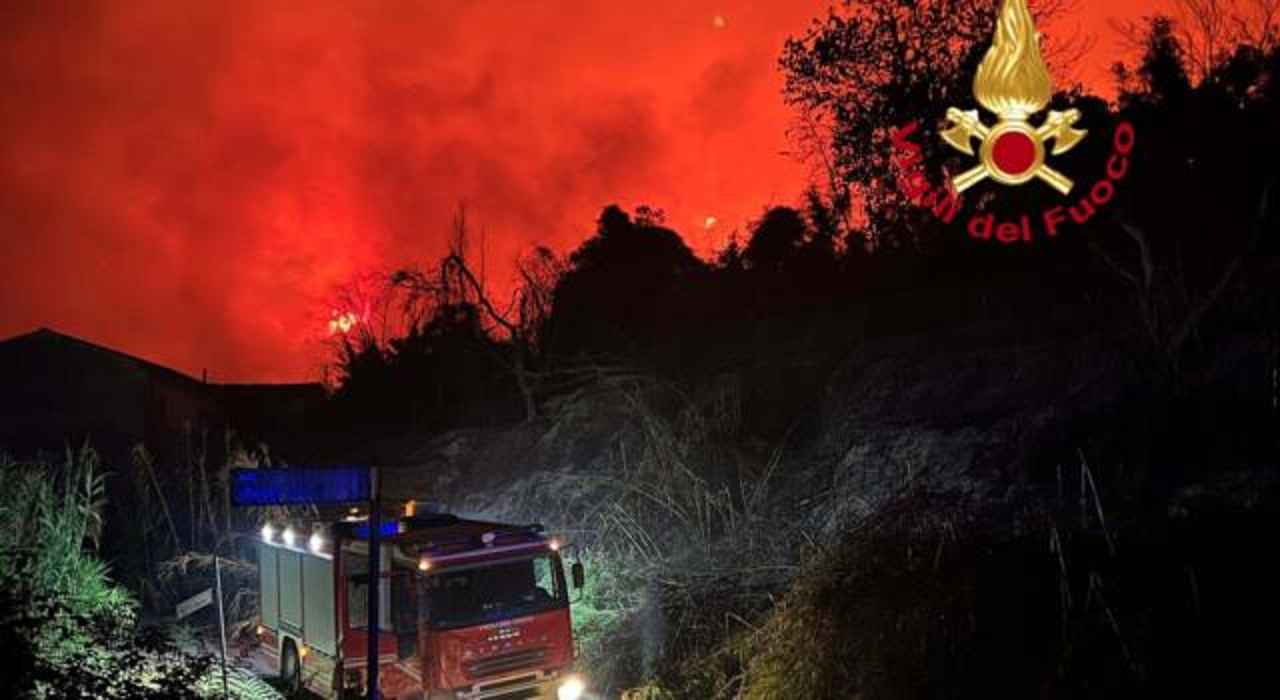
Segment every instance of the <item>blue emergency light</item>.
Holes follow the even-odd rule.
[[[399,522],[393,520],[380,522],[379,527],[379,536],[383,538],[388,538],[400,533]],[[354,537],[358,539],[368,539],[370,529],[368,524],[364,523],[353,528]]]

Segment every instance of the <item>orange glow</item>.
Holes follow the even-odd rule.
[[[359,322],[359,318],[352,312],[339,313],[335,311],[328,324],[329,331],[330,335],[339,334],[345,334],[351,331]]]
[[[796,116],[782,101],[777,59],[786,37],[802,35],[827,12],[828,0],[666,0],[584,3],[576,0],[379,3],[315,0],[299,13],[293,3],[256,3],[86,0],[6,3],[0,41],[0,87],[10,98],[0,116],[0,210],[6,213],[0,261],[0,338],[45,325],[200,376],[202,368],[224,381],[316,380],[331,337],[352,331],[361,318],[330,315],[335,287],[362,273],[413,263],[431,264],[447,249],[452,215],[463,200],[477,231],[486,230],[485,252],[496,298],[505,298],[514,273],[508,262],[540,243],[566,254],[590,235],[603,205],[659,205],[699,254],[708,257],[769,204],[799,204],[811,168],[787,154],[801,151],[786,135]],[[1148,1],[1085,2],[1060,26],[1098,36],[1098,43],[1076,76],[1054,76],[1061,87],[1075,77],[1101,86],[1120,46],[1107,21],[1135,19],[1156,9]]]

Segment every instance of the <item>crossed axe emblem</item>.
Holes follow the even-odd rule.
[[[979,165],[954,177],[952,181],[957,192],[963,192],[989,177],[1005,185],[1018,185],[1035,178],[1040,179],[1065,196],[1075,187],[1073,181],[1045,163],[1046,142],[1053,141],[1052,155],[1059,155],[1073,149],[1088,133],[1073,126],[1081,117],[1080,110],[1050,111],[1042,126],[1033,127],[1023,118],[1001,118],[993,128],[982,123],[977,109],[964,111],[951,106],[946,115],[952,126],[941,134],[942,138],[955,149],[970,156],[975,155],[972,142],[974,138],[980,139]]]

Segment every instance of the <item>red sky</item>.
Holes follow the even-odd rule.
[[[221,381],[285,381],[317,378],[333,288],[360,272],[439,257],[456,204],[466,201],[472,223],[485,229],[489,274],[499,279],[517,254],[540,242],[566,253],[592,232],[595,217],[606,203],[658,205],[696,251],[707,253],[769,205],[793,203],[804,187],[806,168],[784,154],[791,115],[780,99],[776,58],[783,41],[825,11],[826,0],[659,0],[598,2],[533,0],[183,2],[179,0],[7,0],[0,13],[0,338],[47,326]],[[1096,83],[1116,56],[1107,18],[1131,18],[1165,8],[1164,2],[1084,0],[1063,26],[1097,36],[1098,44],[1078,77]]]

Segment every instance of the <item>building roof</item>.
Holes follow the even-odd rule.
[[[168,367],[101,345],[45,327],[41,327],[34,331],[0,340],[0,350],[41,343],[55,344],[72,347],[110,356],[140,365],[147,370],[177,381],[201,384],[200,380]]]
[[[260,394],[264,392],[283,393],[293,393],[303,396],[323,391],[323,385],[317,382],[305,383],[208,383],[169,367],[99,344],[45,327],[41,327],[33,331],[0,340],[0,349],[19,347],[25,344],[45,343],[56,344],[83,349],[121,359],[138,365],[152,373],[178,382],[217,387],[227,393],[240,394]]]

